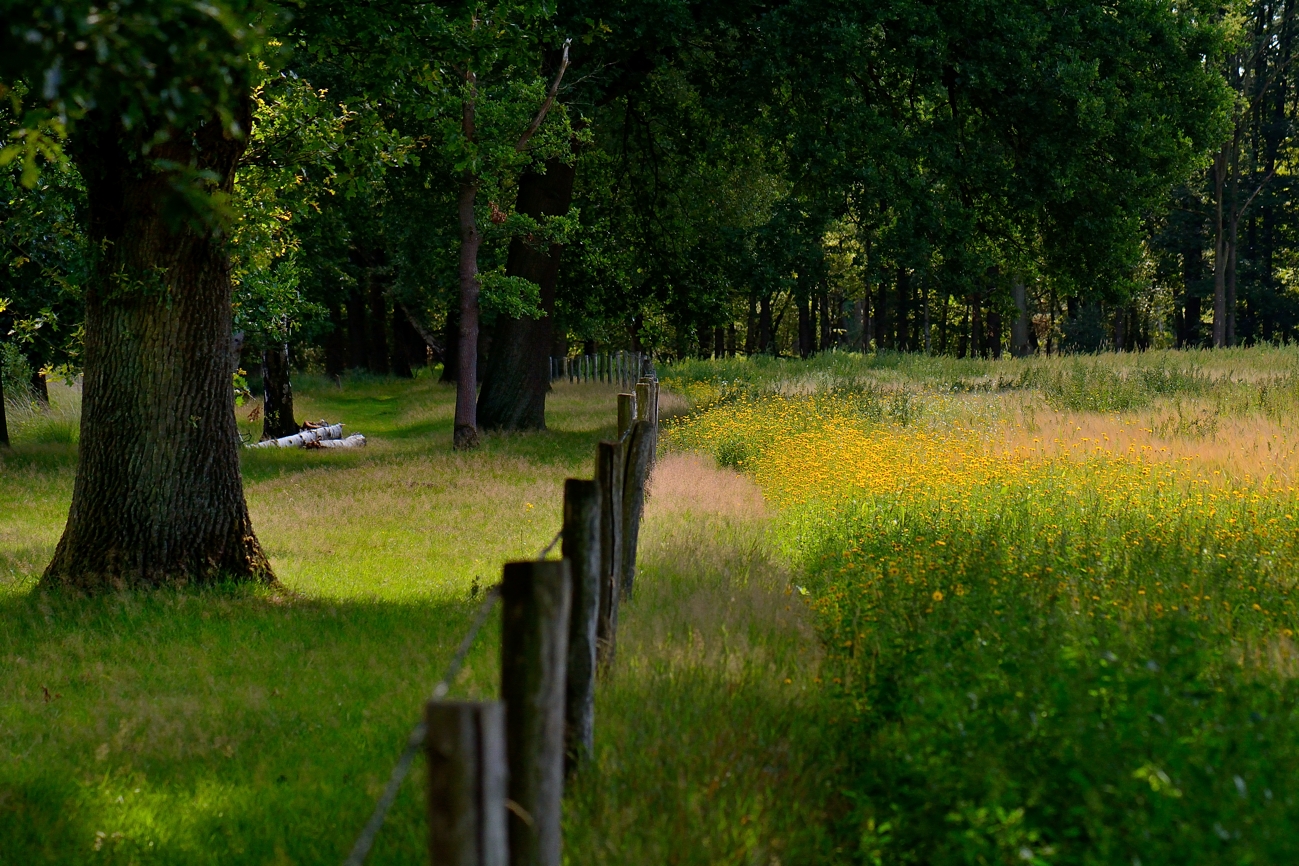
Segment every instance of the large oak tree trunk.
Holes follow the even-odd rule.
[[[557,276],[563,249],[561,244],[550,244],[543,248],[517,236],[512,240],[507,261],[507,274],[534,282],[540,287],[541,318],[498,318],[478,403],[478,420],[485,429],[545,429],[545,402],[549,387],[549,355],[553,341],[553,321]],[[530,170],[520,177],[516,210],[537,220],[566,214],[571,207],[576,167],[553,159],[546,162],[544,175]]]
[[[232,316],[229,265],[219,232],[204,225],[201,214],[186,220],[175,188],[187,180],[129,160],[119,145],[114,120],[104,118],[97,129],[88,126],[76,137],[77,161],[87,187],[90,237],[98,258],[87,286],[84,331],[84,377],[79,461],[67,526],[41,582],[46,586],[66,585],[89,591],[130,586],[237,579],[273,581],[272,571],[253,532],[241,481],[231,375]],[[223,125],[215,120],[154,149],[153,157],[216,175],[221,191],[231,192],[234,168],[245,142],[223,135]],[[241,128],[249,129],[246,104]]]

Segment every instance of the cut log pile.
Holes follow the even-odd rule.
[[[308,422],[300,433],[276,439],[268,439],[249,445],[253,448],[273,447],[332,448],[352,448],[366,446],[366,438],[359,433],[343,437],[343,424],[330,424],[323,420],[317,423]]]

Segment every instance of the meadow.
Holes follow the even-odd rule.
[[[668,448],[706,452],[753,478],[777,513],[772,536],[797,578],[824,653],[820,668],[806,675],[819,686],[839,800],[829,817],[830,848],[842,862],[952,864],[1283,863],[1299,856],[1299,754],[1295,587],[1299,566],[1295,464],[1299,352],[1290,347],[1247,350],[996,361],[833,355],[807,362],[741,361],[682,364],[665,379],[696,406],[665,435]]]
[[[624,609],[616,662],[597,690],[596,758],[570,781],[565,802],[566,861],[575,864],[1147,864],[1292,862],[1299,851],[1299,744],[1295,700],[1299,351],[1266,348],[1217,352],[984,361],[883,354],[687,362],[664,371],[667,421],[646,515],[637,592]],[[502,561],[535,556],[558,528],[562,478],[590,473],[595,441],[613,434],[612,387],[556,384],[547,432],[493,437],[469,456],[449,449],[453,392],[426,375],[414,380],[299,381],[299,416],[341,421],[371,438],[364,451],[248,451],[243,470],[255,526],[282,583],[277,589],[182,589],[87,598],[40,593],[35,583],[63,527],[76,462],[76,392],[56,387],[53,408],[13,418],[15,446],[0,468],[0,864],[340,863],[371,809],[411,725]],[[424,857],[423,779],[418,761],[368,862],[415,862]],[[499,627],[491,620],[451,695],[494,696]]]
[[[549,401],[549,432],[488,437],[481,451],[466,455],[450,450],[453,391],[427,374],[413,381],[351,377],[340,387],[307,376],[297,383],[298,417],[339,421],[370,438],[364,451],[246,451],[243,473],[254,524],[282,583],[273,591],[226,587],[80,597],[41,593],[35,584],[63,528],[75,466],[78,396],[56,385],[50,410],[11,414],[14,447],[0,462],[0,864],[337,864],[362,828],[422,706],[503,561],[536,556],[558,529],[563,477],[590,476],[596,441],[614,434],[614,388],[559,383]],[[817,689],[799,676],[819,663],[819,647],[788,592],[789,581],[765,534],[770,512],[752,481],[685,454],[660,463],[646,516],[638,594],[624,609],[616,664],[599,686],[595,760],[570,783],[565,818],[569,863],[814,862],[829,842],[820,834],[830,790],[802,706]],[[425,860],[424,783],[418,761],[379,836],[368,863],[411,863]],[[494,618],[477,641],[451,697],[496,696],[500,627]]]

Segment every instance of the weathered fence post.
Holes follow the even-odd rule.
[[[634,587],[639,529],[643,513],[646,487],[655,445],[655,431],[650,421],[651,413],[652,386],[643,383],[637,385],[636,412],[637,418],[626,441],[626,451],[622,513],[622,539],[620,573],[620,599],[630,597]]]
[[[617,430],[619,439],[624,441],[631,429],[637,414],[636,395],[627,393],[617,394]]]
[[[568,561],[511,562],[505,565],[502,586],[502,649],[501,696],[505,704],[509,807],[508,828],[510,866],[561,866],[561,803],[563,787],[565,682],[571,589]]]
[[[620,587],[619,570],[621,559],[621,507],[623,472],[622,442],[602,442],[597,445],[596,480],[600,490],[600,592],[597,628],[597,660],[599,668],[607,668],[612,662],[615,650]]]
[[[428,816],[430,863],[434,866],[507,866],[505,720],[504,705],[496,701],[483,703],[431,701],[425,707],[426,737],[425,741],[428,770]]]
[[[566,771],[571,772],[592,755],[597,626],[600,598],[600,487],[594,480],[567,479],[565,483],[562,537],[562,557],[569,561],[572,587],[566,683],[565,726],[565,749]]]

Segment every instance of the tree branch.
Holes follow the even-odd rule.
[[[556,75],[549,89],[545,100],[531,124],[523,134],[516,145],[516,151],[521,152],[526,149],[531,138],[539,128],[553,104],[557,95],[564,74],[569,64],[569,50],[571,42],[571,37],[564,42],[561,62]]]

